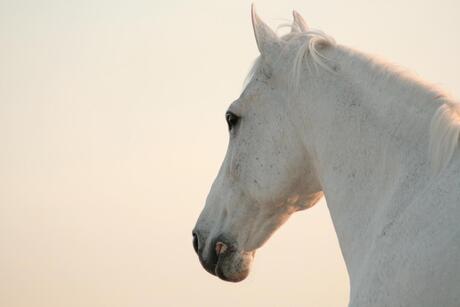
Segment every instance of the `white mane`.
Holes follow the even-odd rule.
[[[330,65],[330,60],[321,53],[319,49],[329,46],[335,46],[336,44],[335,40],[330,36],[320,30],[314,29],[302,32],[299,27],[295,23],[291,25],[282,25],[279,27],[288,27],[292,29],[292,32],[282,37],[283,40],[287,42],[296,41],[300,39],[303,40],[297,50],[292,63],[291,74],[289,81],[292,89],[298,88],[301,72],[305,65],[311,70],[311,62],[314,68],[320,67],[330,72],[334,73],[334,71]],[[255,61],[244,81],[243,88],[247,86],[251,81],[256,73],[262,68],[262,63],[260,55]],[[281,52],[280,57],[284,55],[284,52]],[[290,47],[287,44],[285,48]]]
[[[460,105],[449,101],[447,101],[437,110],[431,121],[430,134],[430,153],[433,170],[436,173],[440,172],[443,168],[447,166],[451,159],[458,144],[460,133]]]
[[[334,71],[330,65],[330,60],[321,53],[319,49],[326,47],[335,46],[336,44],[335,40],[320,30],[310,30],[306,32],[294,32],[288,39],[294,39],[305,38],[297,51],[293,61],[290,82],[294,88],[297,88],[300,79],[300,75],[305,64],[311,71],[310,61],[312,63],[314,68],[320,67],[330,72],[334,73]]]

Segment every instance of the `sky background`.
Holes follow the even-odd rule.
[[[239,96],[245,75],[258,54],[250,21],[250,1],[112,0],[44,1],[0,0],[0,307],[49,307],[246,306],[345,306],[348,299],[348,278],[326,205],[323,200],[313,208],[296,214],[257,253],[251,275],[243,283],[233,284],[220,281],[203,270],[192,248],[191,231],[225,153],[228,138],[224,115],[227,106]],[[258,13],[272,27],[291,20],[291,9],[299,10],[312,27],[322,29],[342,44],[382,56],[414,71],[421,77],[455,94],[460,93],[460,40],[458,36],[460,2],[443,0],[331,1],[257,0]]]

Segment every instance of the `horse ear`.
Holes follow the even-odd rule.
[[[297,28],[302,32],[306,32],[310,29],[309,28],[306,22],[303,18],[298,12],[294,10],[293,13],[293,19],[294,17],[293,25],[293,29],[296,28]],[[297,26],[297,27],[294,26],[298,25]]]
[[[251,9],[252,22],[255,36],[257,45],[259,50],[262,55],[267,55],[271,54],[275,50],[277,50],[280,44],[280,40],[274,31],[260,19],[260,17],[256,14],[254,4],[252,4]]]

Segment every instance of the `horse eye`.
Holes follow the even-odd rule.
[[[231,131],[237,124],[240,118],[241,117],[239,117],[233,113],[229,111],[227,111],[225,116],[228,126],[229,131]]]

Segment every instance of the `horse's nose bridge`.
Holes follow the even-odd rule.
[[[206,255],[212,250],[214,250],[215,240],[216,238],[225,233],[229,233],[230,231],[229,227],[232,219],[232,214],[235,212],[231,208],[241,200],[240,197],[241,195],[229,181],[225,177],[221,172],[215,180],[207,197],[205,205],[197,221],[193,231],[194,237],[194,246],[196,246],[199,254]]]
[[[229,205],[238,201],[235,197],[233,191],[230,187],[226,189],[219,185],[213,185],[210,191],[206,200],[206,203],[198,219],[196,227],[202,231],[211,232],[215,232],[217,228],[222,227],[225,223],[226,217],[227,219]]]

